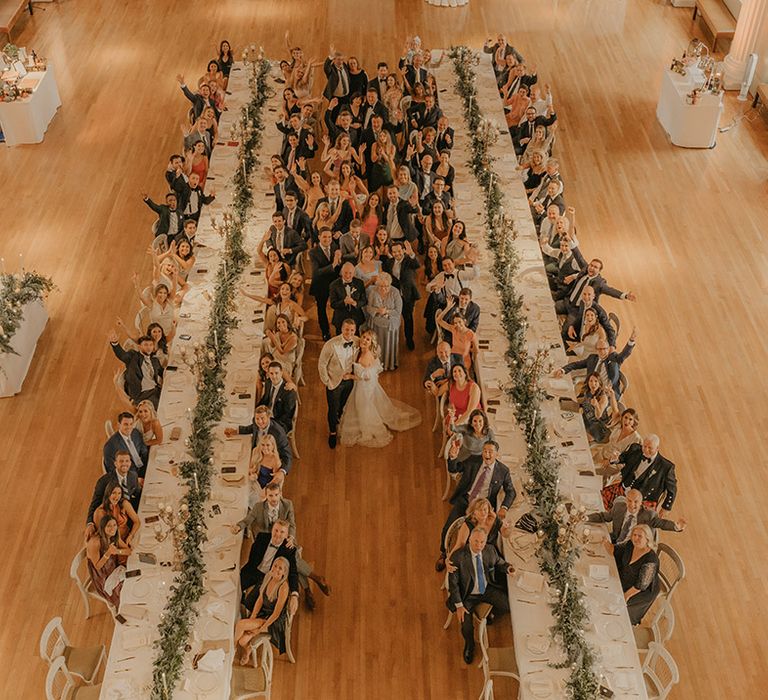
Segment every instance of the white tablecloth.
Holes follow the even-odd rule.
[[[447,113],[457,133],[451,159],[456,171],[455,183],[458,217],[466,222],[470,240],[479,246],[481,277],[472,283],[473,297],[483,311],[477,337],[481,348],[478,358],[478,377],[500,450],[501,459],[509,466],[518,496],[506,519],[511,525],[532,508],[521,489],[528,477],[522,466],[527,452],[525,437],[516,423],[513,407],[503,391],[511,376],[504,356],[509,343],[502,330],[500,301],[490,272],[494,257],[483,239],[484,194],[466,165],[471,152],[462,115],[462,102],[453,87],[455,80],[450,60],[435,70],[439,86],[448,90],[440,94],[441,109]],[[561,661],[562,650],[549,642],[552,616],[549,605],[550,593],[543,584],[540,591],[535,591],[540,569],[532,547],[525,549],[525,533],[515,528],[504,542],[505,558],[517,569],[508,586],[516,657],[521,680],[521,697],[526,700],[536,697],[530,683],[552,684],[551,698],[563,698],[568,669],[553,669],[547,664]],[[586,635],[603,657],[599,671],[604,671],[617,699],[646,699],[640,664],[615,564],[598,545],[589,548],[597,555],[583,554],[575,573],[584,577],[584,590],[594,626]],[[491,154],[497,158],[494,167],[505,195],[502,207],[515,221],[519,234],[515,244],[522,261],[515,288],[523,295],[529,325],[525,335],[531,353],[542,347],[548,348],[555,365],[565,364],[565,355],[533,223],[508,133],[502,133]],[[553,446],[563,456],[559,487],[561,493],[590,511],[602,509],[599,492],[602,480],[595,475],[581,416],[562,414],[557,399],[541,405]],[[507,131],[489,55],[481,53],[481,63],[477,68],[477,99],[485,117],[495,120],[503,131]],[[588,576],[591,565],[603,566],[607,578],[597,581]],[[564,395],[574,396],[569,379],[550,389]],[[598,526],[589,525],[599,537]]]
[[[190,435],[190,411],[196,404],[196,394],[191,377],[178,353],[184,344],[191,353],[193,342],[203,342],[207,333],[210,303],[220,259],[221,237],[211,228],[210,215],[220,215],[231,204],[234,190],[230,181],[237,165],[237,147],[221,143],[214,149],[208,179],[216,184],[217,198],[204,212],[197,237],[197,262],[189,278],[191,289],[184,298],[169,363],[180,368],[175,372],[167,372],[158,412],[167,436],[176,425],[183,431],[179,440],[152,447],[139,513],[143,525],[127,569],[141,568],[142,576],[124,581],[120,609],[129,623],[115,626],[101,697],[107,699],[147,698],[152,684],[152,666],[156,652],[152,647],[175,573],[168,566],[141,564],[138,553],[153,553],[160,562],[172,562],[173,550],[170,538],[160,544],[156,541],[152,524],[145,525],[146,518],[157,513],[160,501],[176,507],[185,490],[173,473],[173,465],[185,460],[184,439]],[[224,427],[252,422],[256,374],[262,336],[261,305],[240,295],[236,297],[239,326],[232,334],[233,349],[227,361],[225,390],[228,400],[222,421],[216,428],[215,471],[230,465],[245,479],[237,486],[227,486],[218,475],[214,481],[208,514],[208,542],[204,546],[206,569],[206,592],[197,607],[200,612],[189,641],[192,648],[185,657],[183,677],[171,696],[176,700],[229,699],[230,689],[234,626],[239,614],[239,557],[242,535],[232,536],[228,526],[239,521],[246,512],[248,496],[248,470],[251,436],[224,438]],[[246,229],[245,250],[252,252],[269,224],[273,205],[265,194],[272,189],[258,171],[253,174],[254,205]],[[242,105],[251,99],[243,64],[235,64],[230,75],[227,109],[221,117],[219,129],[222,141],[228,141],[231,125],[239,119]],[[220,641],[228,651],[219,673],[206,673],[192,669],[192,659],[205,642]],[[256,257],[241,279],[252,293],[266,294],[266,280],[260,263]],[[266,127],[260,156],[263,163],[270,153],[279,152],[280,132]],[[264,108],[263,117],[268,126],[279,105],[279,90]],[[248,386],[252,398],[238,399],[244,385]],[[216,515],[211,506],[218,505],[221,513]],[[187,342],[180,339],[183,335],[192,336]]]
[[[693,148],[709,148],[715,146],[720,116],[723,110],[722,95],[706,94],[700,96],[697,105],[686,103],[686,97],[694,88],[703,84],[704,78],[700,70],[689,68],[686,77],[667,69],[663,77],[661,91],[657,108],[657,118],[670,137],[671,142],[677,146]]]
[[[52,63],[48,64],[46,72],[28,72],[27,77],[40,79],[39,83],[30,96],[10,103],[0,102],[0,121],[7,145],[29,144],[41,142],[50,123],[61,104]]]
[[[44,329],[48,319],[48,314],[42,301],[36,301],[28,304],[24,307],[22,322],[11,341],[11,345],[18,354],[4,353],[0,354],[0,397],[7,397],[12,396],[20,392],[28,370],[34,355],[37,342]]]

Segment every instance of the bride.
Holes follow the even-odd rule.
[[[378,346],[375,334],[368,329],[360,337],[358,355],[350,373],[344,377],[355,381],[339,425],[340,443],[349,446],[357,444],[369,447],[383,447],[391,441],[393,436],[389,429],[397,431],[407,430],[421,424],[421,417],[419,411],[403,403],[389,398],[379,384],[378,377],[382,370],[382,365],[378,358]]]

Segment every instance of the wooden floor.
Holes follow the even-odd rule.
[[[693,35],[689,12],[655,0],[473,0],[462,10],[437,9],[417,0],[366,3],[348,0],[223,1],[191,6],[180,2],[62,0],[41,6],[16,32],[18,44],[33,47],[55,64],[63,104],[41,145],[0,150],[0,254],[10,261],[22,252],[26,264],[53,276],[60,290],[49,299],[51,318],[20,397],[0,400],[0,541],[4,543],[0,583],[0,698],[43,698],[44,665],[37,655],[38,635],[49,618],[60,613],[76,644],[109,641],[113,624],[105,613],[84,622],[83,606],[68,576],[69,561],[78,547],[91,486],[98,476],[103,421],[117,409],[111,379],[116,366],[105,337],[117,314],[129,319],[135,310],[130,272],[150,272],[145,250],[153,217],[139,199],[143,189],[160,196],[167,156],[179,148],[178,122],[186,108],[173,76],[198,77],[220,40],[262,43],[270,56],[281,56],[286,27],[310,56],[324,57],[329,42],[358,55],[369,69],[381,58],[395,62],[406,34],[419,33],[427,46],[478,45],[490,34],[504,30],[551,84],[561,121],[557,150],[566,176],[568,202],[577,207],[583,252],[603,258],[609,283],[636,291],[640,301],[608,304],[623,320],[622,340],[636,323],[640,344],[625,368],[631,382],[628,402],[640,411],[642,431],[660,433],[663,453],[677,463],[680,492],[674,513],[688,517],[689,530],[673,540],[688,565],[688,578],[674,598],[678,627],[670,647],[683,676],[672,698],[764,698],[768,666],[766,486],[766,316],[768,253],[765,239],[768,126],[761,116],[720,135],[715,150],[687,151],[672,147],[653,116],[663,69]],[[386,450],[327,450],[320,391],[307,390],[298,444],[304,457],[288,481],[306,554],[334,585],[333,595],[299,620],[297,666],[277,663],[274,698],[471,698],[480,692],[481,674],[462,665],[457,631],[443,632],[444,608],[433,563],[445,506],[440,500],[442,474],[425,427],[400,436]],[[423,338],[386,385],[390,393],[432,414],[417,380],[429,351]],[[729,95],[723,124],[745,109]],[[311,343],[307,353],[310,382],[319,343]]]

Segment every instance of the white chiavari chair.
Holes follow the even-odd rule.
[[[272,678],[274,658],[269,635],[258,635],[250,647],[254,666],[250,667],[234,666],[231,684],[230,700],[246,700],[252,698],[263,697],[269,699],[271,695]]]
[[[665,598],[660,598],[661,601],[657,608],[649,625],[637,625],[633,627],[633,632],[637,648],[640,654],[647,652],[651,643],[656,643],[664,646],[671,637],[673,633],[675,625],[675,620],[674,611],[671,602]]]
[[[491,610],[490,606],[485,610],[479,611],[480,605],[474,614],[479,618],[478,635],[482,658],[479,666],[482,668],[486,685],[491,684],[491,697],[493,696],[492,685],[494,676],[511,678],[520,683],[519,673],[516,661],[514,646],[506,647],[490,647],[488,642],[487,625],[487,617]],[[486,695],[481,695],[481,699]]]
[[[91,614],[89,598],[92,598],[105,604],[110,613],[114,618],[116,611],[110,602],[104,598],[95,590],[89,573],[87,569],[87,558],[86,549],[82,548],[77,553],[73,559],[70,568],[70,575],[81,594],[85,607],[85,615],[86,619],[90,618]],[[81,576],[80,569],[85,567],[85,575]]]
[[[39,647],[40,657],[50,665],[59,657],[64,658],[64,665],[68,673],[81,679],[87,685],[93,685],[99,670],[106,657],[104,645],[92,647],[76,647],[72,646],[63,628],[61,617],[56,616],[47,624],[41,636]]]
[[[101,692],[101,684],[95,685],[78,686],[67,670],[63,656],[59,656],[52,662],[47,674],[45,686],[46,700],[98,700]]]
[[[671,600],[672,596],[678,585],[685,577],[685,566],[679,554],[668,544],[663,542],[659,543],[657,552],[659,560],[659,575],[661,587],[661,594],[667,601]]]
[[[666,700],[670,693],[673,686],[679,682],[679,672],[676,664],[670,653],[661,645],[651,641],[649,649],[642,667],[643,675],[649,700]]]

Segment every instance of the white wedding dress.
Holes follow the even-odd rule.
[[[382,366],[378,358],[371,367],[364,367],[357,362],[353,363],[354,386],[347,402],[339,426],[340,443],[347,446],[358,445],[369,447],[384,447],[394,438],[390,430],[401,431],[410,429],[420,424],[422,419],[418,410],[399,401],[390,399],[379,384],[378,377],[382,370]]]

